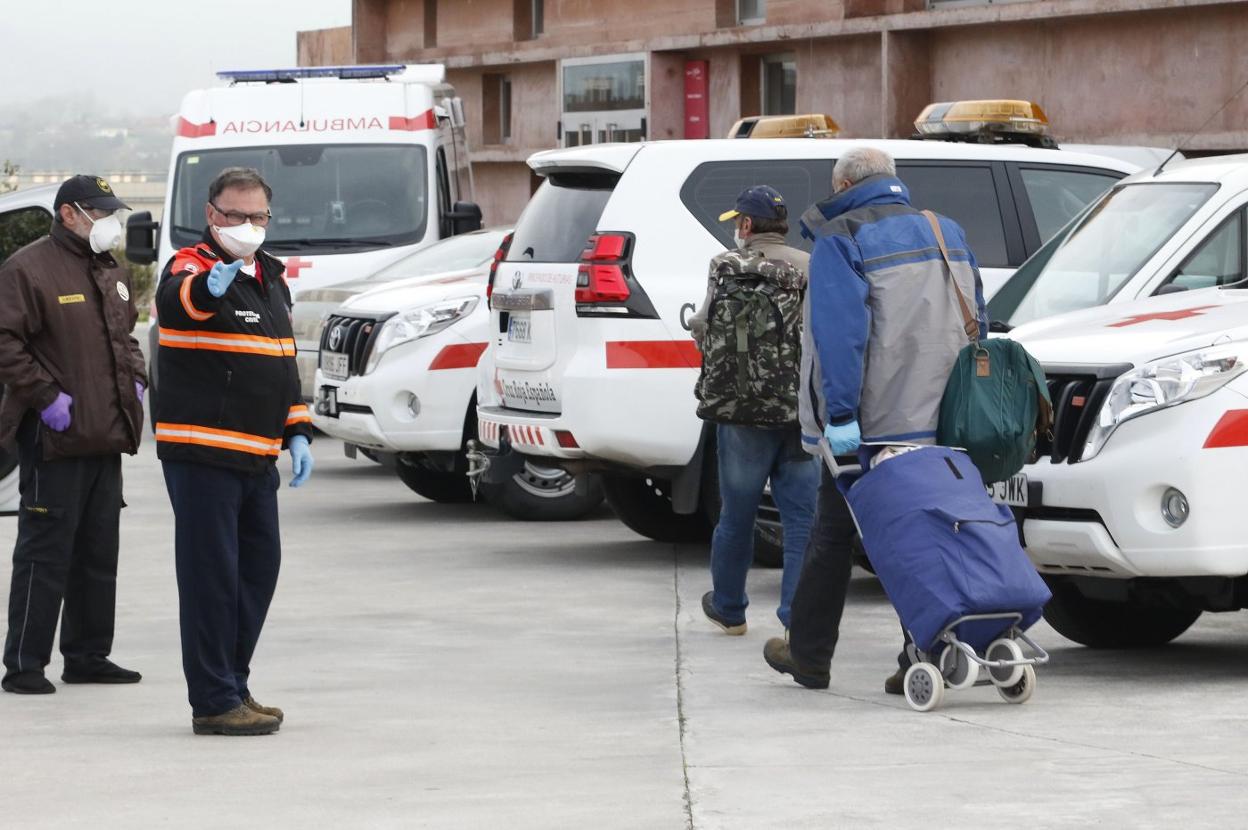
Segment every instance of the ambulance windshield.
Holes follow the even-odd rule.
[[[273,189],[272,219],[268,227],[265,247],[283,254],[309,250],[318,253],[347,252],[415,242],[424,236],[429,203],[426,149],[419,145],[308,145],[244,147],[183,153],[178,159],[171,208],[171,235],[175,249],[196,243],[205,228],[205,206],[211,181],[222,170],[229,167],[256,167]]]
[[[1218,185],[1203,183],[1139,183],[1114,188],[1020,267],[989,304],[990,317],[1013,327],[1040,318],[1101,305],[1109,301],[1216,191]]]

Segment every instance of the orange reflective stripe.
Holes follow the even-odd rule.
[[[157,441],[205,446],[267,456],[279,456],[281,451],[281,439],[195,425],[163,423],[156,423],[156,435]]]
[[[257,336],[199,331],[189,331],[177,330],[159,327],[159,345],[177,348],[198,349],[282,357],[293,357],[296,353],[295,341],[290,338],[279,339]]]
[[[198,322],[203,322],[216,315],[214,312],[204,312],[196,308],[193,303],[190,296],[192,280],[200,277],[197,275],[184,277],[181,284],[179,294],[182,305],[188,317]]]
[[[288,426],[296,423],[307,422],[311,422],[310,413],[307,406],[302,404],[298,404],[290,408],[286,424]]]

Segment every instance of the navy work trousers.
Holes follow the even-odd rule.
[[[276,586],[281,558],[277,495],[280,479],[275,465],[253,475],[201,464],[164,461],[164,477],[175,515],[176,570],[179,595],[182,653],[189,700],[195,717],[219,715],[236,707],[251,694],[247,688],[251,662]]]
[[[32,413],[23,420],[17,436],[21,494],[9,600],[8,627],[3,660],[7,677],[24,672],[42,672],[50,661],[58,616],[61,621],[60,647],[67,668],[85,669],[109,656],[113,643],[120,512],[122,508],[122,462],[119,454],[43,460],[40,439],[44,426]]]

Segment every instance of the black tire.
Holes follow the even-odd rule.
[[[670,482],[661,479],[608,475],[602,475],[602,484],[607,502],[621,521],[634,532],[656,541],[677,543],[704,542],[710,539],[712,525],[701,511],[686,515],[673,512],[670,494]]]
[[[778,525],[756,521],[754,528],[754,563],[760,567],[771,568],[784,568],[784,539],[783,528]]]
[[[1058,633],[1071,640],[1092,648],[1132,648],[1160,646],[1170,642],[1185,632],[1201,615],[1201,609],[1181,608],[1129,599],[1116,601],[1089,598],[1081,592],[1076,584],[1062,579],[1048,580],[1053,597],[1044,610],[1044,618]]]
[[[484,499],[513,518],[525,521],[566,521],[582,518],[599,507],[604,499],[601,482],[597,476],[589,475],[584,495],[577,494],[577,478],[563,470],[526,461],[524,469],[503,484],[485,484],[480,487]]]
[[[395,465],[397,476],[412,490],[422,497],[438,503],[460,503],[472,501],[472,492],[466,476],[461,473],[432,470],[422,466],[406,463],[400,458]]]

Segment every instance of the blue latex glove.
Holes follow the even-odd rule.
[[[229,264],[225,264],[219,261],[214,264],[207,277],[207,286],[211,294],[215,297],[222,297],[234,280],[243,264],[241,259]]]
[[[71,408],[73,401],[72,397],[66,393],[60,392],[54,402],[43,410],[40,415],[42,422],[49,428],[58,433],[66,431],[71,423]]]
[[[855,452],[861,444],[861,436],[859,423],[855,420],[846,424],[840,425],[829,425],[825,427],[824,435],[829,443],[834,455],[839,456],[845,455]]]
[[[137,398],[141,403],[144,397],[145,387],[141,381],[135,380],[134,383]]]
[[[292,472],[293,476],[290,482],[290,487],[300,487],[310,476],[314,466],[314,462],[307,437],[302,435],[296,435],[289,441],[289,450],[292,461]]]

